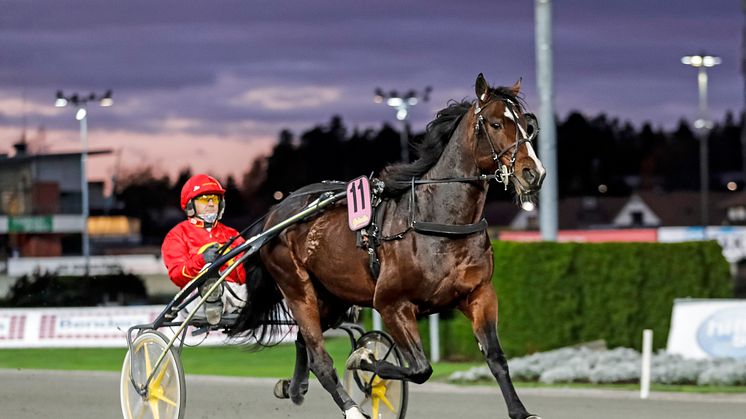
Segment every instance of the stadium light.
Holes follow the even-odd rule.
[[[681,58],[681,63],[698,69],[699,117],[694,123],[694,127],[698,130],[700,143],[700,187],[701,223],[703,227],[707,227],[709,220],[708,196],[709,190],[708,134],[712,127],[712,123],[709,119],[707,99],[708,81],[707,69],[715,66],[721,64],[721,60],[718,56],[713,56],[703,53],[696,55],[685,56]]]
[[[80,136],[82,145],[81,158],[81,183],[82,205],[82,251],[84,259],[84,275],[89,277],[90,269],[90,247],[88,229],[89,207],[89,200],[86,168],[88,148],[87,133],[87,108],[88,102],[99,101],[99,105],[103,107],[109,107],[113,105],[112,90],[108,90],[102,95],[91,93],[87,96],[83,96],[76,93],[69,96],[65,96],[62,91],[57,91],[54,106],[59,107],[64,107],[71,106],[76,108],[75,119],[80,122]]]
[[[373,99],[375,103],[384,103],[395,110],[397,120],[401,121],[402,125],[400,138],[401,142],[401,160],[404,162],[409,162],[409,147],[407,118],[409,114],[409,108],[417,105],[420,101],[425,102],[429,101],[429,96],[433,87],[427,86],[421,94],[414,90],[409,90],[406,94],[400,95],[397,90],[392,90],[388,93],[385,93],[382,88],[378,87],[374,89],[374,97]]]

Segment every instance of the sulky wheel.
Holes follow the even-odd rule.
[[[120,395],[122,412],[125,419],[143,418],[162,419],[182,419],[184,415],[184,408],[186,399],[184,374],[178,354],[173,347],[169,349],[160,365],[153,375],[144,396],[140,395],[130,378],[130,369],[135,383],[138,387],[143,386],[153,371],[155,364],[168,345],[168,341],[160,332],[150,330],[139,334],[135,339],[132,346],[133,352],[128,350],[123,363],[120,385]]]
[[[407,381],[383,379],[371,372],[356,369],[354,370],[346,370],[343,379],[343,386],[351,397],[358,405],[362,411],[373,419],[404,419],[406,411],[408,394]],[[362,335],[357,341],[354,350],[363,347],[372,351],[376,360],[384,360],[397,366],[403,366],[403,360],[400,353],[395,347],[391,338],[385,333],[378,331],[372,331]]]

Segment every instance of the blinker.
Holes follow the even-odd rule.
[[[533,141],[537,136],[540,129],[538,121],[536,117],[533,113],[524,113],[524,117],[526,120],[528,139],[529,141]]]

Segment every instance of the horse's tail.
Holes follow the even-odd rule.
[[[287,324],[290,317],[287,309],[283,303],[283,297],[271,274],[266,270],[258,253],[245,260],[247,294],[246,303],[239,313],[236,323],[227,330],[228,335],[244,342],[252,350],[259,350],[265,347],[273,346],[281,342],[288,329]]]

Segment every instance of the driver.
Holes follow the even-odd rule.
[[[188,179],[182,188],[180,203],[188,219],[178,224],[166,235],[162,247],[163,260],[171,281],[181,289],[196,277],[205,264],[214,262],[219,256],[218,249],[233,237],[238,237],[231,245],[232,249],[245,241],[235,229],[219,223],[225,208],[224,189],[216,179],[206,174],[197,174]],[[225,282],[205,301],[204,314],[209,324],[218,324],[223,314],[234,313],[240,310],[245,303],[247,292],[244,286],[246,274],[243,266],[239,266],[230,273]],[[217,274],[200,287],[200,294],[204,295],[217,278]],[[231,265],[235,259],[231,259],[221,268],[221,272]],[[186,310],[191,311],[190,306],[195,307],[198,300],[194,300]]]

